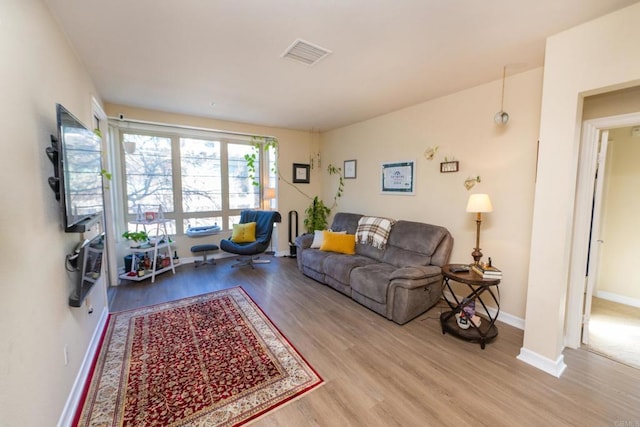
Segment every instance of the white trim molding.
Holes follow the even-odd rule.
[[[572,253],[570,263],[569,279],[567,301],[567,309],[565,317],[565,334],[564,339],[565,345],[571,348],[579,348],[581,343],[582,325],[584,313],[584,299],[586,282],[585,273],[587,264],[594,186],[594,178],[596,173],[599,136],[601,130],[630,126],[640,125],[640,112],[593,119],[584,122],[582,128],[579,167],[574,215],[572,246]]]
[[[101,340],[105,329],[107,325],[107,321],[109,316],[108,308],[104,307],[97,325],[95,329],[81,365],[57,425],[59,427],[71,427],[74,420],[76,412],[79,408],[85,385],[89,381],[93,362],[100,348]]]
[[[532,351],[522,347],[517,358],[518,359],[543,371],[558,378],[563,374],[567,366],[564,362],[564,355],[561,354],[555,361]]]
[[[640,308],[640,299],[630,297],[622,295],[604,291],[596,291],[596,297],[613,302],[634,307]]]

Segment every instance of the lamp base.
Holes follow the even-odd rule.
[[[474,260],[474,265],[479,265],[479,263],[483,255],[479,248],[474,248],[474,250],[471,254]]]

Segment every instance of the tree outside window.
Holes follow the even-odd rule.
[[[136,149],[124,152],[126,204],[130,221],[134,217],[137,205],[162,205],[166,218],[172,219],[171,233],[184,233],[188,227],[211,225],[217,224],[229,230],[239,220],[239,214],[242,209],[259,208],[261,203],[260,186],[255,186],[249,172],[245,155],[253,151],[252,142],[217,137],[205,138],[186,135],[122,131],[121,138],[124,143],[133,143]],[[259,170],[260,158],[255,166]],[[259,183],[262,177],[256,177]]]

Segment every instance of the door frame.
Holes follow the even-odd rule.
[[[581,342],[584,344],[589,344],[589,322],[590,318],[593,293],[596,283],[600,261],[602,238],[601,240],[602,223],[602,219],[601,215],[604,202],[602,198],[606,176],[609,130],[603,128],[599,133],[599,146],[597,158],[597,169],[594,177],[595,183],[593,196],[591,228],[589,244],[587,265],[586,289],[584,300],[584,313],[582,317],[582,325]]]
[[[600,134],[602,130],[640,125],[640,112],[588,120],[583,123],[578,171],[574,217],[571,257],[569,269],[569,284],[565,322],[565,345],[571,348],[579,348],[581,343],[583,319],[585,314],[584,305],[585,301],[587,260],[590,240],[590,232],[595,182],[595,176],[598,165],[598,146]],[[599,199],[595,203],[602,203]]]

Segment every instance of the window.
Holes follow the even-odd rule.
[[[172,212],[174,208],[172,177],[172,154],[171,139],[155,136],[124,133],[123,138],[124,144],[134,144],[135,152],[125,155],[127,207],[127,213],[135,214],[136,205],[162,205],[165,212]]]
[[[169,233],[183,234],[189,227],[219,224],[224,229],[231,229],[233,224],[239,222],[240,210],[260,207],[262,202],[261,181],[272,181],[260,168],[263,163],[273,165],[272,155],[267,155],[270,162],[261,161],[262,149],[255,160],[255,176],[251,175],[245,156],[257,153],[250,137],[223,135],[209,132],[175,129],[175,134],[147,128],[133,131],[129,129],[120,131],[125,169],[124,195],[126,199],[126,212],[130,221],[134,218],[138,205],[161,205],[166,218],[173,219]]]
[[[247,166],[247,162],[244,155],[249,155],[253,152],[253,148],[247,145],[229,144],[228,149],[229,155],[228,159],[229,179],[229,197],[230,209],[242,209],[259,207],[259,195],[258,186],[253,185],[253,180],[249,173]],[[255,167],[259,171],[259,160]],[[255,180],[259,183],[259,176],[255,176]]]

